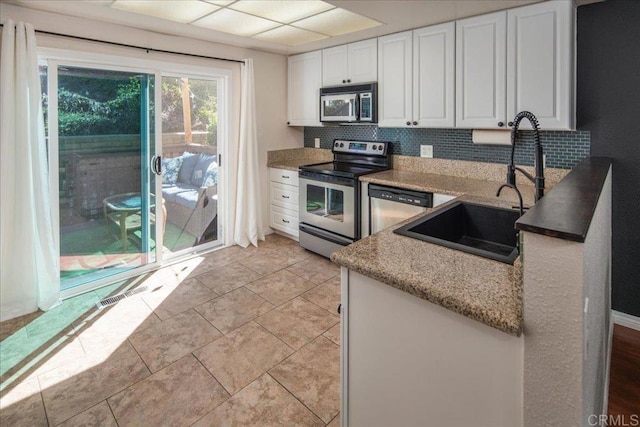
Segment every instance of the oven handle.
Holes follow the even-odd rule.
[[[348,238],[333,234],[328,233],[324,231],[314,227],[310,227],[306,225],[301,223],[299,226],[299,230],[307,233],[311,235],[328,241],[334,243],[344,246],[346,246],[354,242],[353,240]]]
[[[306,170],[300,170],[299,175],[299,185],[304,181],[308,183],[312,183],[314,182],[319,183],[330,184],[343,187],[344,188],[354,188],[356,185],[356,180],[354,179],[335,176],[305,171]]]

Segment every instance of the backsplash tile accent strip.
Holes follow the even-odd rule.
[[[330,148],[334,139],[355,139],[392,142],[392,154],[411,156],[419,156],[421,144],[433,145],[434,158],[488,162],[493,163],[509,163],[510,147],[472,144],[471,129],[386,128],[381,128],[371,125],[345,125],[341,126],[304,127],[304,147],[314,147],[314,138],[320,138],[322,148]],[[553,168],[570,169],[590,154],[590,133],[586,131],[541,131],[541,140],[546,159],[546,166]],[[534,143],[532,131],[523,130],[517,141],[515,156],[515,164],[533,166],[534,158]]]

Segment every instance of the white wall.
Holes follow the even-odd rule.
[[[609,360],[611,310],[611,211],[612,202],[611,169],[608,174],[588,231],[584,244],[584,296],[589,299],[588,309],[584,316],[584,320],[587,332],[586,336],[585,355],[583,370],[583,396],[584,400],[583,413],[583,425],[593,425],[593,419],[589,416],[603,414],[607,412],[606,401],[603,397],[607,395]]]
[[[34,10],[3,3],[0,9],[0,20],[4,22],[9,19],[31,23],[37,30],[41,30],[158,49],[234,59],[253,58],[255,75],[257,127],[258,128],[260,177],[262,189],[262,203],[263,223],[266,228],[269,223],[269,180],[266,166],[268,150],[303,147],[303,134],[301,128],[290,128],[286,125],[287,119],[287,58],[284,56],[199,40],[156,33],[113,24],[94,21],[47,12]],[[240,67],[237,63],[211,60],[157,53],[147,53],[141,50],[44,35],[37,35],[38,46],[68,49],[99,53],[120,55],[134,58],[149,59],[231,70],[233,83],[233,107],[231,141],[237,145],[239,119]],[[229,196],[229,202],[233,202],[235,194]],[[229,157],[234,158],[235,151],[228,153]],[[227,229],[233,224],[225,224]]]
[[[582,320],[583,244],[532,233],[524,232],[524,331],[525,341],[524,364],[524,426],[577,427],[581,425],[583,404],[582,393],[583,325]]]
[[[606,412],[605,399],[609,360],[610,328],[611,211],[611,174],[609,173],[603,188],[584,243],[574,242],[532,233],[524,232],[524,325],[525,345],[524,368],[524,427],[543,425],[563,427],[593,425],[596,416]],[[590,299],[585,313],[585,298]]]

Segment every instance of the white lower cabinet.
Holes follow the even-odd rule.
[[[341,426],[488,426],[517,427],[523,425],[523,337],[515,337],[353,271],[341,268],[342,293],[341,360],[342,387]]]
[[[298,172],[285,169],[270,168],[270,226],[274,229],[285,233],[297,239],[299,234],[298,225],[299,220],[298,209]]]

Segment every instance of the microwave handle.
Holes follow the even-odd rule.
[[[354,109],[355,109],[354,113],[354,117],[356,121],[359,121],[360,119],[360,95],[356,93],[355,98]]]

